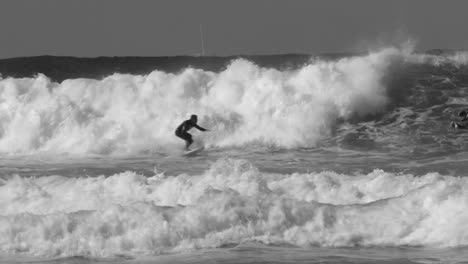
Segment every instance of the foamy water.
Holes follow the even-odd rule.
[[[22,178],[18,176],[3,181],[0,189],[1,199],[1,250],[7,252],[18,251],[36,255],[70,256],[83,255],[102,256],[170,253],[255,241],[267,244],[287,244],[301,247],[384,246],[420,246],[447,247],[466,246],[468,242],[465,232],[468,218],[468,181],[464,178],[445,176],[435,173],[419,176],[388,173],[378,170],[362,175],[347,175],[325,172],[282,174],[263,173],[246,161],[233,159],[221,159],[200,175],[156,175],[148,178],[129,171],[107,177],[68,178],[61,176],[48,176],[37,178]]]
[[[376,261],[395,261],[401,257],[401,250],[408,253],[406,260],[420,262],[426,258],[458,261],[465,256],[455,250],[468,246],[467,222],[468,218],[467,137],[463,131],[450,129],[449,124],[466,105],[463,99],[468,93],[466,73],[467,55],[462,52],[446,55],[416,54],[409,49],[387,48],[369,54],[328,60],[312,58],[302,66],[282,69],[261,67],[246,59],[234,59],[221,71],[209,71],[190,67],[178,72],[154,71],[146,75],[115,74],[99,79],[78,78],[56,83],[41,73],[35,77],[16,78],[0,77],[0,248],[3,260],[14,262],[58,259],[65,262],[122,261],[139,260],[177,262],[196,262],[202,252],[227,262],[235,258],[222,258],[244,249],[248,257],[262,252],[272,260],[292,253],[292,262],[333,261],[325,256],[342,256],[344,261],[353,262],[361,253]],[[183,141],[174,136],[174,128],[193,113],[198,114],[200,125],[209,129],[206,133],[192,131],[198,145],[205,145],[204,151],[192,156],[183,156]],[[247,256],[239,262],[249,263]]]
[[[189,68],[176,74],[157,71],[145,76],[115,74],[101,80],[85,79],[71,79],[56,84],[43,75],[32,78],[13,79],[9,78],[0,79],[0,117],[1,125],[0,152],[6,154],[31,154],[39,152],[85,154],[134,154],[149,150],[172,148],[179,140],[173,136],[173,129],[193,112],[200,116],[200,122],[211,129],[212,133],[199,135],[206,145],[214,147],[231,147],[254,143],[272,145],[285,148],[312,147],[329,135],[337,120],[348,120],[352,118],[361,118],[385,112],[393,99],[387,94],[392,87],[387,87],[384,78],[397,65],[406,61],[427,60],[443,61],[434,57],[409,55],[397,49],[390,48],[365,56],[348,57],[334,61],[315,61],[296,70],[284,71],[259,67],[248,61],[241,59],[233,61],[224,71],[217,73]],[[461,59],[443,58],[458,63]]]

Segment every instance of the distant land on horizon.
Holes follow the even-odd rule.
[[[250,55],[210,56],[189,56],[191,55],[145,57],[136,56],[108,57],[88,57],[54,56],[48,55],[28,57],[20,57],[0,59],[0,77],[5,78],[10,77],[17,78],[32,77],[38,74],[44,74],[53,81],[60,82],[67,79],[78,78],[84,78],[101,79],[116,73],[145,75],[155,70],[159,70],[172,73],[180,71],[190,67],[216,72],[223,70],[232,60],[243,58],[248,60],[262,67],[281,69],[288,68],[296,68],[308,63],[312,57],[319,57],[325,59],[336,59],[348,56],[362,55],[363,53],[340,52],[342,53],[328,53],[316,55],[312,54],[294,54]],[[421,52],[427,54],[438,55],[454,53],[463,50],[435,49]]]

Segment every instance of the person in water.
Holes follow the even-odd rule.
[[[460,112],[458,116],[463,119],[459,120],[461,121],[456,122],[452,122],[452,127],[456,128],[463,129],[468,127],[468,112],[464,110]]]
[[[197,115],[191,115],[190,119],[183,122],[178,126],[175,132],[176,136],[185,140],[186,144],[185,150],[189,150],[189,146],[193,143],[192,135],[187,132],[194,127],[201,131],[210,131],[197,125]]]

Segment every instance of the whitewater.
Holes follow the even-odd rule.
[[[467,260],[468,231],[468,137],[465,131],[452,129],[449,125],[468,104],[468,53],[463,51],[425,53],[402,47],[387,47],[372,52],[331,57],[286,55],[272,64],[272,57],[253,58],[242,56],[219,62],[220,58],[206,58],[203,66],[195,66],[203,58],[195,57],[171,70],[158,67],[141,73],[111,69],[102,77],[90,77],[81,70],[61,79],[40,71],[31,74],[0,72],[0,263],[41,262],[68,263],[234,263],[461,263]],[[183,156],[184,141],[174,135],[175,128],[192,114],[198,114],[199,124],[210,132],[191,130],[197,146],[206,146],[203,151],[191,156]],[[58,67],[55,71],[64,73],[67,69]],[[31,57],[24,61],[33,65]]]

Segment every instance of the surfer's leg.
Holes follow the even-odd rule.
[[[186,142],[186,150],[188,150],[190,145],[193,143],[192,135],[186,132],[184,133],[183,134],[183,138]]]
[[[175,134],[176,136],[184,140],[185,140],[185,139],[182,132],[178,131],[176,131]]]
[[[186,143],[185,149],[188,150],[190,145],[193,143],[192,135],[186,132],[178,131],[175,132],[176,136],[184,140]]]

